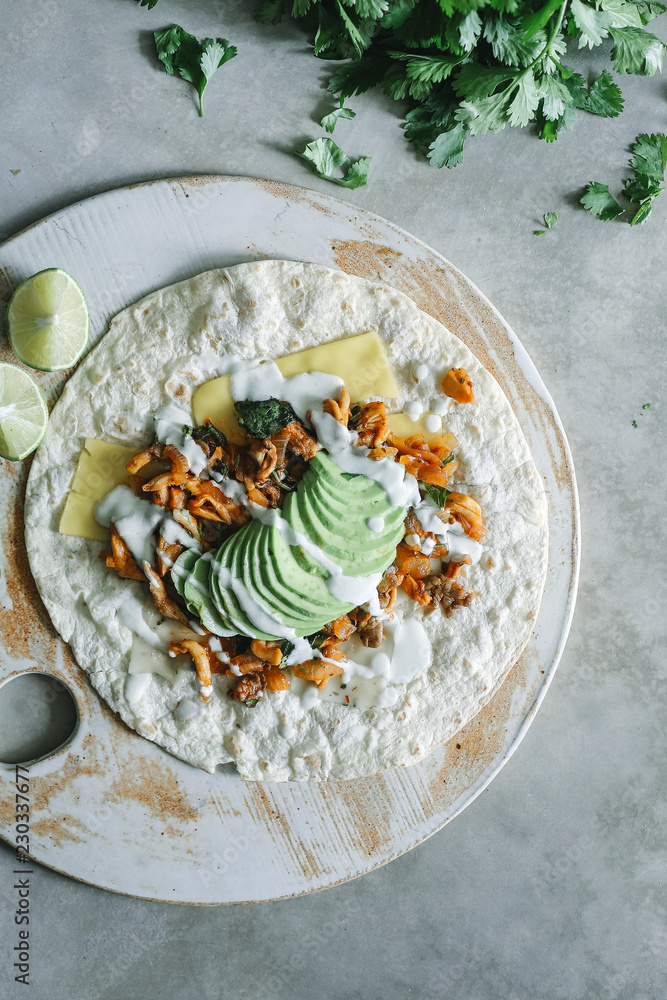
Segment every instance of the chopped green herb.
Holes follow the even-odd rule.
[[[448,464],[454,461],[455,461],[455,457],[453,454],[448,456],[448,457],[441,461],[441,467],[443,467]]]
[[[295,485],[289,485],[287,484],[279,478],[277,473],[275,470],[271,473],[272,477],[280,488],[288,492],[292,492],[295,488]]]
[[[650,403],[646,403],[648,404],[644,404],[642,408],[645,410],[646,410],[650,409],[651,405]]]
[[[636,420],[633,420],[632,423],[633,428],[638,428],[638,425]]]
[[[356,478],[357,478],[358,474],[344,472],[341,473],[343,479],[350,480]]]
[[[549,212],[544,215],[544,222],[547,228],[551,229],[555,227],[558,221],[558,217],[556,212]]]
[[[191,83],[196,89],[199,99],[199,114],[203,117],[203,93],[213,74],[225,63],[237,55],[237,49],[224,38],[206,38],[199,40],[178,25],[174,25],[162,32],[154,32],[155,45],[158,56],[168,74],[174,75],[178,72],[182,78]]]
[[[449,491],[445,488],[430,484],[420,483],[420,486],[424,491],[436,504],[440,509],[444,509],[447,496],[449,495]]]
[[[544,235],[546,234],[546,230],[537,230],[532,232],[535,235]]]
[[[365,156],[352,163],[345,152],[330,138],[323,137],[308,143],[302,152],[298,154],[308,162],[314,172],[321,178],[351,189],[355,189],[367,185],[371,157]],[[333,171],[349,163],[347,171],[343,177],[333,177]]]
[[[283,429],[289,424],[297,420],[296,415],[290,404],[273,398],[263,400],[235,402],[235,406],[238,416],[238,423],[247,431],[250,436],[260,440],[267,438]]]
[[[257,698],[253,698],[245,701],[245,703],[244,703],[246,707],[254,707],[258,704],[258,700]]]
[[[229,467],[227,463],[221,459],[215,462],[211,468],[216,473],[224,478],[227,478],[229,474]]]
[[[215,449],[219,446],[224,447],[227,445],[227,439],[223,432],[217,429],[212,423],[202,425],[191,428],[184,428],[184,432],[190,434],[195,440],[203,442],[211,446]]]

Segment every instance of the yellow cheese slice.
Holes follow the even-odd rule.
[[[370,331],[344,340],[331,342],[277,359],[276,363],[283,376],[290,377],[305,372],[318,371],[339,376],[345,383],[350,393],[352,404],[379,395],[393,400],[399,395],[396,383],[387,359],[383,344],[376,331]],[[230,376],[222,376],[205,383],[196,390],[192,402],[195,423],[200,426],[207,418],[233,442],[243,442],[244,436],[238,425],[233,401],[229,389]]]
[[[135,446],[131,448],[95,439],[87,438],[79,457],[71,485],[71,491],[98,501],[117,485],[127,485],[129,480],[126,465],[138,450]]]
[[[420,416],[417,420],[413,421],[404,411],[392,414],[388,414],[387,419],[390,427],[393,434],[400,438],[404,439],[417,434],[423,435],[428,444],[431,445],[441,439],[446,432],[442,429],[434,433],[427,430],[424,423],[424,417]]]
[[[94,508],[97,502],[94,498],[70,491],[67,497],[59,525],[59,534],[101,541],[109,541],[109,530],[104,528],[95,521],[94,514]]]

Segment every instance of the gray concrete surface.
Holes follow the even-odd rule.
[[[349,153],[373,155],[369,187],[349,194],[316,179],[286,147],[321,134],[314,120],[329,103],[319,87],[327,68],[311,57],[294,27],[264,28],[252,23],[252,1],[162,0],[150,13],[130,0],[1,0],[0,236],[4,237],[69,202],[124,183],[191,172],[255,175],[330,191],[391,219],[445,254],[483,289],[521,337],[556,400],[572,445],[581,491],[584,545],[580,597],[569,644],[551,689],[523,745],[486,792],[441,833],[391,865],[347,885],[294,901],[219,909],[176,907],[115,896],[39,868],[33,880],[32,996],[52,1000],[91,1000],[204,998],[418,1000],[660,1000],[667,992],[667,928],[665,920],[665,564],[665,201],[642,229],[596,221],[576,205],[582,185],[595,178],[621,189],[629,144],[639,132],[667,130],[665,79],[621,78],[627,111],[615,122],[585,116],[552,147],[517,129],[468,142],[463,166],[450,173],[429,167],[404,144],[394,103],[374,93],[350,102],[359,116],[338,126],[334,137]],[[237,44],[241,55],[218,73],[207,93],[206,119],[196,117],[190,85],[164,75],[154,59],[150,32],[176,21],[197,35],[223,34]],[[12,982],[13,905],[11,852],[0,846],[0,996],[13,998],[26,992]],[[556,230],[534,237],[544,211],[560,214]],[[583,69],[600,69],[600,55],[583,53],[567,59]],[[301,949],[301,932],[321,927],[318,951]]]

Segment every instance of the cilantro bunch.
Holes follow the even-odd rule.
[[[612,66],[618,74],[654,75],[662,66],[664,43],[644,27],[667,9],[664,4],[648,0],[454,0],[260,0],[256,16],[261,23],[278,24],[286,11],[309,33],[316,57],[346,61],[334,71],[327,88],[344,99],[379,86],[389,96],[410,102],[404,127],[407,139],[437,167],[453,167],[462,161],[467,137],[536,123],[540,138],[552,143],[563,129],[572,129],[578,109],[605,117],[616,117],[623,109],[623,96],[611,73],[605,69],[588,87],[582,77],[563,64],[568,48],[593,48],[610,38]]]

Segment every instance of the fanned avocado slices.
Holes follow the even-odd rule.
[[[345,576],[364,577],[383,572],[394,559],[396,547],[403,534],[404,507],[391,505],[382,486],[366,476],[348,476],[323,452],[316,453],[295,492],[287,496],[281,515],[290,527],[305,538],[307,545],[288,544],[278,525],[252,520],[224,542],[215,554],[193,560],[184,554],[178,558],[172,578],[190,608],[197,606],[203,623],[218,635],[236,633],[260,639],[279,639],[287,627],[298,636],[308,635],[353,608],[354,604],[341,602],[329,591],[330,570],[310,550],[315,545],[326,561],[337,565]],[[261,630],[252,619],[253,605],[259,605],[266,629],[273,618],[279,633]],[[382,529],[377,533],[367,526],[370,517],[382,519]],[[229,583],[230,579],[241,583],[246,593],[238,593]]]

